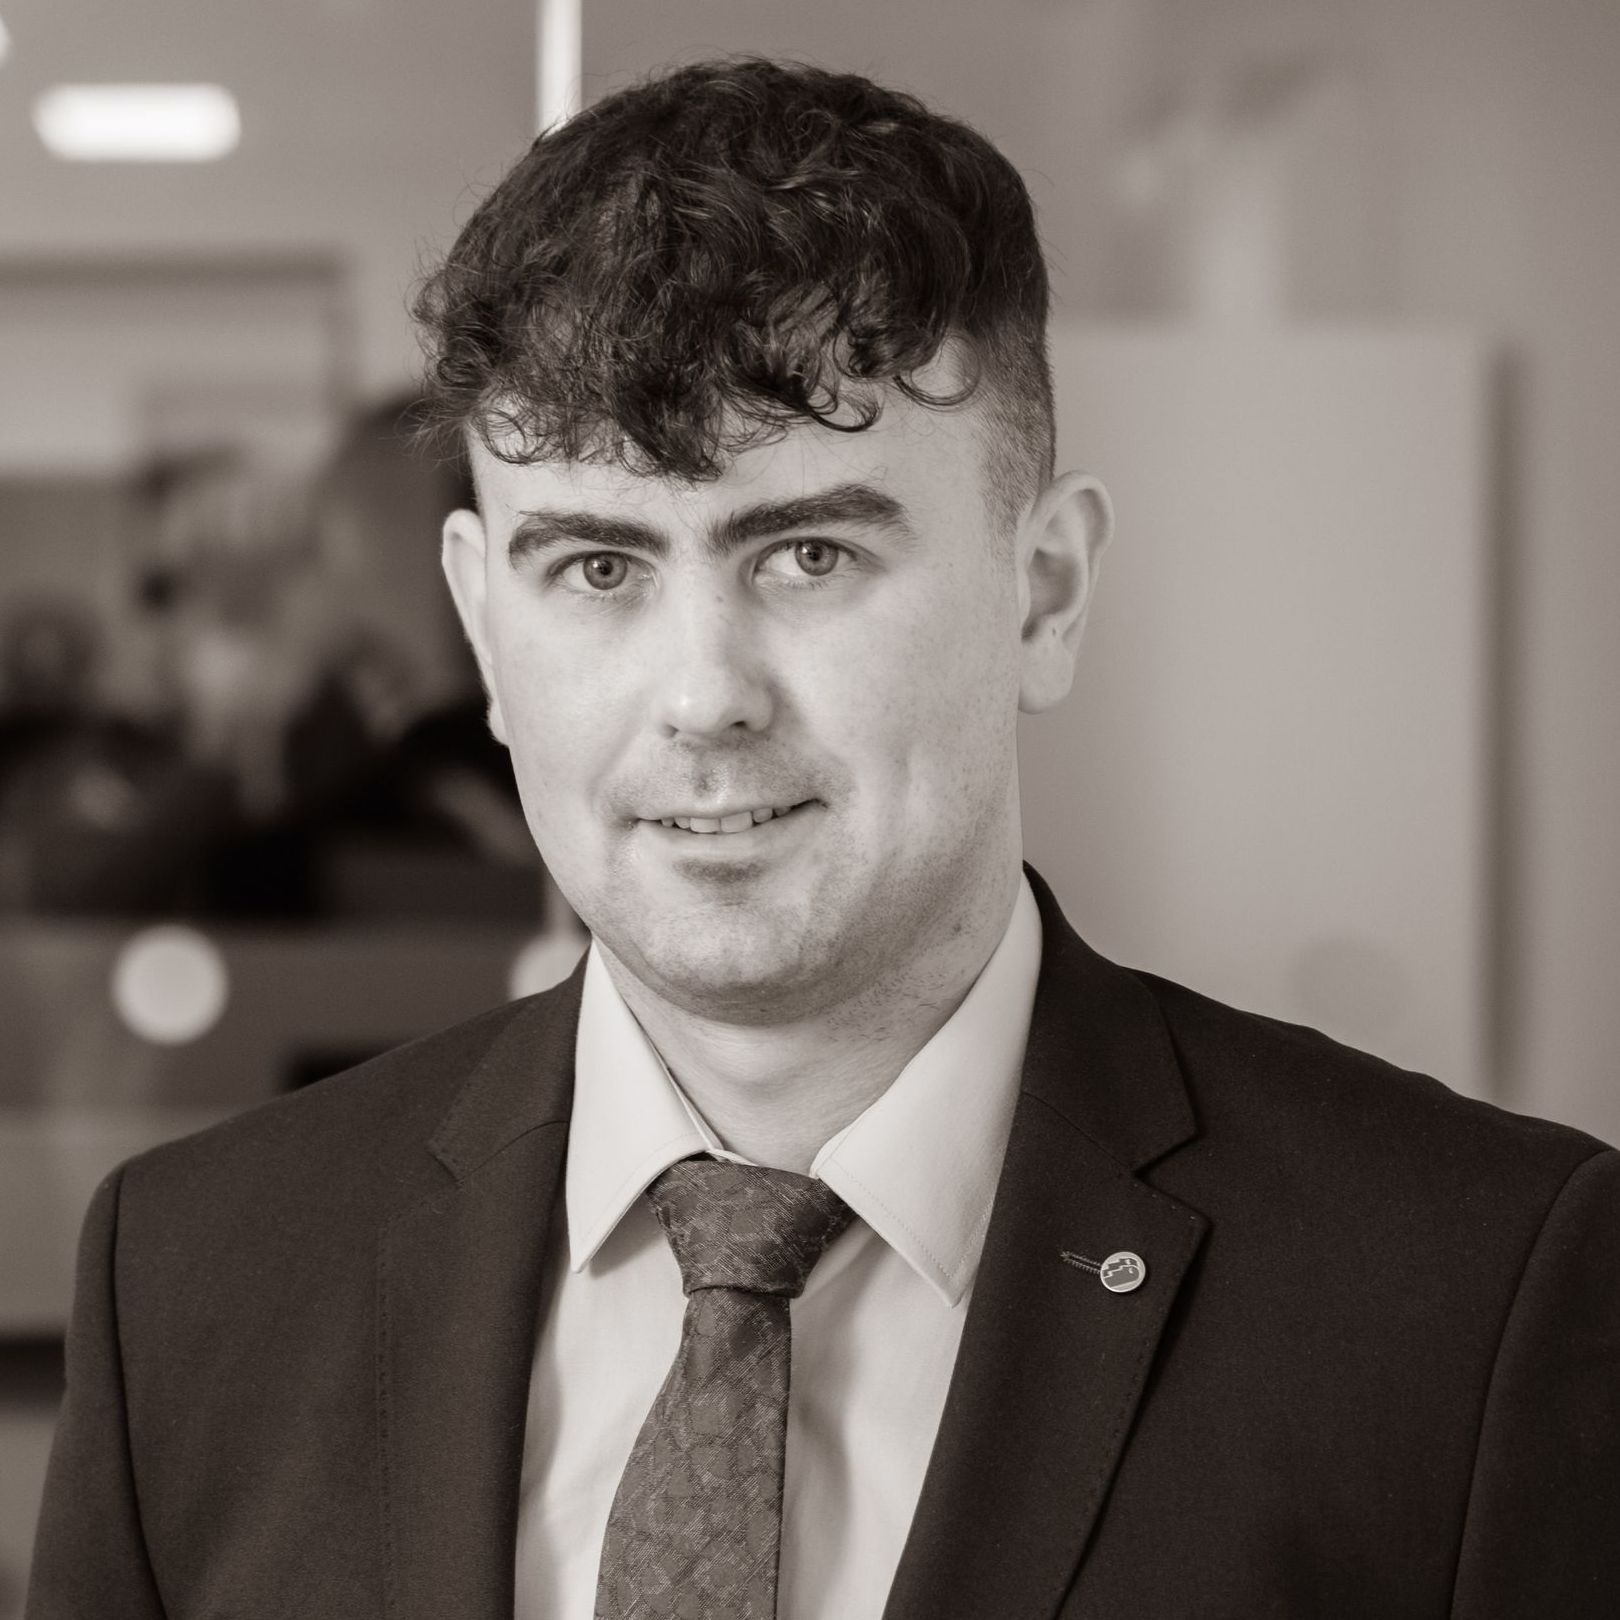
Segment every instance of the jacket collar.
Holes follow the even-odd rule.
[[[1049,886],[1027,863],[1024,869],[1040,908],[1044,944],[1022,1086],[1026,1095],[1039,1099],[1126,1171],[1141,1171],[1197,1134],[1196,1119],[1166,1025],[1155,999],[1137,976],[1100,956],[1071,928]]]
[[[552,1125],[567,1125],[571,1113],[574,1078],[574,1046],[587,959],[583,951],[571,974],[557,986],[522,1003],[486,1051],[428,1143],[429,1150],[459,1182],[528,1133]]]

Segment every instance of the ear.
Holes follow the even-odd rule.
[[[487,611],[487,538],[482,518],[471,509],[458,509],[450,513],[444,522],[441,562],[455,607],[474,655],[488,702],[488,724],[495,739],[507,745],[508,739],[493,674]]]
[[[1019,708],[1026,713],[1038,713],[1057,704],[1070,690],[1085,620],[1099,572],[1102,555],[1113,533],[1113,507],[1102,484],[1090,476],[1072,471],[1055,479],[1035,501],[1017,536],[1022,665]]]

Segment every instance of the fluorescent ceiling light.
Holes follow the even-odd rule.
[[[220,86],[204,84],[107,84],[99,85],[59,85],[38,96],[34,108],[34,125],[41,140],[56,157],[77,161],[199,162],[220,159],[235,149],[241,132],[236,100]]]
[[[4,62],[10,51],[10,37],[3,19],[0,19],[0,63]]]

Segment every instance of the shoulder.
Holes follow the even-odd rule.
[[[1528,1213],[1546,1209],[1581,1165],[1613,1149],[1583,1132],[1459,1094],[1438,1080],[1341,1044],[1316,1030],[1245,1012],[1148,973],[1134,973],[1163,1016],[1200,1127],[1197,1145],[1211,1164],[1253,1162],[1272,1184],[1412,1212],[1442,1200],[1484,1210],[1518,1205]]]
[[[1556,1267],[1558,1254],[1607,1252],[1620,1214],[1620,1154],[1586,1133],[1459,1095],[1433,1078],[1404,1070],[1308,1029],[1233,1009],[1159,978],[1134,975],[1161,1012],[1194,1120],[1194,1135],[1141,1173],[1153,1189],[1200,1213],[1209,1224],[1201,1252],[1201,1330],[1242,1358],[1245,1376],[1262,1376],[1287,1389],[1304,1369],[1323,1368],[1372,1407],[1422,1389],[1437,1402],[1482,1393],[1517,1297],[1551,1300],[1563,1289],[1565,1317],[1597,1309],[1586,1297],[1611,1286],[1601,1267]]]
[[[253,1212],[254,1225],[266,1228],[271,1211],[296,1212],[300,1228],[375,1209],[409,1194],[417,1182],[425,1193],[444,1180],[428,1153],[427,1144],[486,1054],[530,1003],[515,1001],[382,1054],[351,1069],[255,1107],[200,1132],[154,1148],[123,1165],[118,1172],[121,1206],[153,1222],[190,1219],[219,1229],[230,1225],[235,1211]]]

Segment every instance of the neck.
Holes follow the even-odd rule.
[[[954,1014],[1005,933],[1016,899],[1019,873],[1016,867],[990,904],[977,908],[976,924],[867,990],[859,999],[789,1025],[760,1027],[708,1019],[672,1005],[636,978],[604,947],[601,953],[615,984],[675,1078],[725,1148],[763,1165],[807,1174],[820,1147],[885,1092],[909,1061]]]

